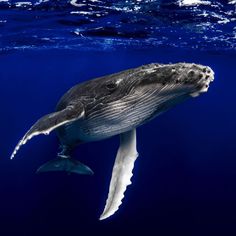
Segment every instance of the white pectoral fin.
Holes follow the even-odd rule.
[[[115,213],[118,209],[122,202],[127,186],[131,184],[132,171],[134,166],[135,161],[138,156],[138,153],[136,149],[136,129],[120,134],[120,145],[117,154],[115,162],[112,173],[112,177],[110,183],[109,192],[105,208],[101,216],[100,215],[100,220],[107,218]]]

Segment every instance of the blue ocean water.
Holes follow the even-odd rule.
[[[103,0],[65,1],[42,0],[23,2],[0,0],[0,99],[1,103],[0,172],[0,235],[36,236],[41,235],[117,235],[210,236],[221,235],[234,236],[236,232],[236,140],[235,136],[236,130],[236,12],[235,1],[162,1],[158,0],[132,1],[107,1]],[[33,123],[43,115],[53,111],[58,100],[69,88],[79,82],[152,62],[168,63],[181,62],[193,62],[211,66],[215,73],[215,79],[207,93],[181,104],[138,129],[138,150],[140,155],[135,164],[134,175],[122,205],[115,215],[104,221],[98,221],[106,200],[112,168],[119,143],[119,137],[82,145],[76,149],[75,157],[92,168],[95,176],[68,175],[60,173],[34,174],[38,167],[47,161],[56,157],[58,149],[58,142],[54,132],[49,136],[38,136],[22,147],[14,160],[9,158],[15,145]]]

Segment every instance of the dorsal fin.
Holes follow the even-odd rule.
[[[136,149],[136,128],[127,132],[120,134],[120,145],[117,154],[115,162],[112,173],[112,177],[110,183],[109,192],[105,208],[101,216],[100,215],[100,220],[107,218],[115,213],[118,209],[122,202],[127,186],[131,184],[132,171],[134,166],[135,161],[138,156],[138,153]]]
[[[63,110],[48,114],[39,119],[29,130],[19,142],[15,148],[10,158],[13,159],[19,149],[22,145],[26,144],[27,141],[31,139],[31,138],[40,134],[48,135],[51,131],[61,126],[74,121],[84,116],[84,108],[82,103],[80,102],[75,103],[77,104],[70,105],[68,106],[64,109]]]

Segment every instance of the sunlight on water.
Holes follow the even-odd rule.
[[[0,46],[0,50],[23,49],[49,49],[54,48],[88,50],[112,50],[118,48],[137,48],[168,47],[189,48],[201,50],[211,50],[216,51],[227,50],[234,51],[236,47],[236,4],[234,0],[228,1],[185,0],[171,1],[154,0],[136,1],[132,0],[120,1],[90,0],[86,0],[80,1],[76,0],[64,1],[42,0],[34,1],[16,1],[0,0],[0,35],[1,39]]]
[[[179,3],[180,6],[187,6],[202,5],[209,5],[212,3],[209,1],[195,0],[180,0]]]

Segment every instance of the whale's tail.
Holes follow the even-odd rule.
[[[63,172],[80,174],[89,175],[93,175],[93,171],[87,166],[75,159],[71,157],[71,150],[72,148],[66,145],[60,145],[60,151],[57,155],[57,158],[51,160],[39,167],[36,173],[51,172]]]
[[[69,173],[83,174],[86,175],[93,175],[93,171],[87,166],[78,161],[70,157],[66,158],[58,156],[57,158],[50,161],[46,163],[39,167],[36,173],[51,172],[57,172],[61,171]]]

